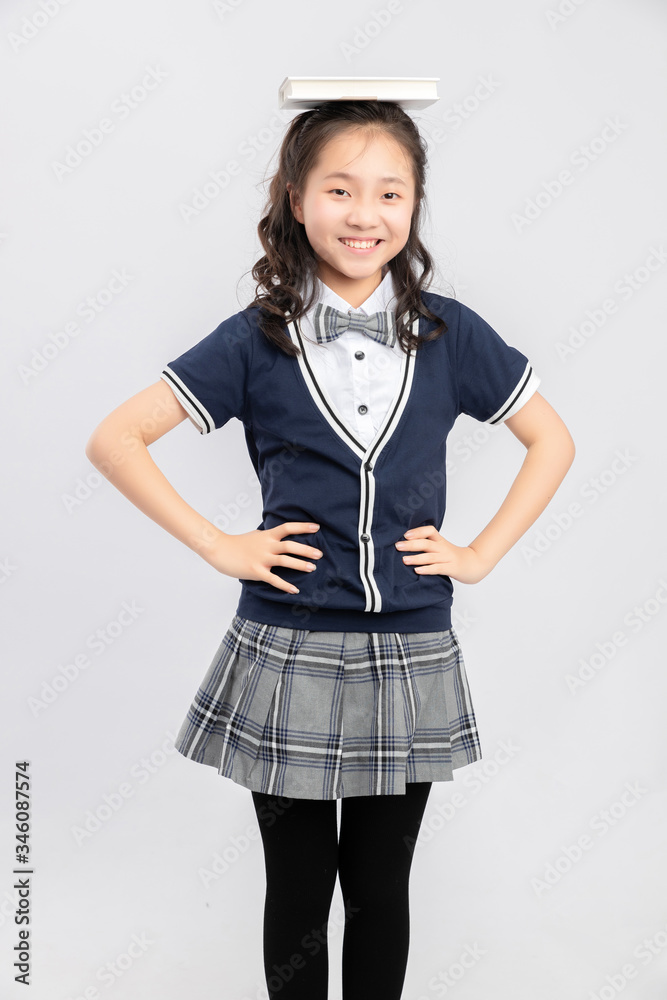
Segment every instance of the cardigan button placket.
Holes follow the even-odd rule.
[[[400,421],[401,414],[412,395],[413,379],[415,374],[416,352],[411,350],[401,361],[401,374],[390,406],[392,417],[378,428],[373,428],[368,384],[372,373],[368,372],[369,353],[362,347],[356,349],[350,344],[351,350],[347,355],[351,405],[350,416],[355,418],[349,425],[339,419],[334,419],[331,408],[315,374],[308,365],[298,323],[290,322],[288,327],[293,343],[304,352],[297,360],[306,389],[330,427],[360,460],[357,468],[360,473],[359,500],[360,531],[358,535],[358,571],[366,601],[364,612],[384,612],[382,592],[378,585],[378,573],[371,530],[373,522],[374,499],[378,486],[374,479],[375,458],[392,437]],[[363,425],[366,433],[357,438],[355,428]],[[419,327],[417,319],[412,328],[414,335],[418,333]],[[354,358],[361,363],[356,367],[350,363]],[[352,330],[350,337],[359,335]]]

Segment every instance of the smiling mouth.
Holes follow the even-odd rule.
[[[355,239],[339,238],[339,241],[345,245],[357,249],[369,249],[378,245],[383,240],[379,239],[361,240]]]

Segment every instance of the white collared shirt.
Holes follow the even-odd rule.
[[[405,355],[398,342],[393,347],[377,342],[360,331],[346,330],[341,336],[326,344],[318,344],[312,320],[315,306],[319,302],[347,313],[353,307],[316,277],[318,297],[311,310],[299,320],[305,343],[305,352],[318,380],[333,403],[343,421],[356,431],[362,442],[367,445],[373,440],[398,390],[398,383]],[[395,308],[396,298],[391,271],[387,272],[379,286],[356,310],[368,314]]]

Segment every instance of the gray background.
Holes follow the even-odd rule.
[[[484,761],[433,787],[411,876],[412,937],[404,1000],[613,998],[663,1000],[667,978],[665,740],[667,581],[664,511],[665,71],[666,7],[657,0],[363,3],[258,2],[95,2],[5,2],[0,11],[4,201],[1,216],[5,505],[1,547],[3,612],[0,963],[3,996],[26,995],[13,981],[13,763],[32,762],[32,1000],[84,997],[253,1000],[265,996],[261,949],[264,862],[249,792],[173,751],[173,738],[237,605],[239,581],[218,574],[134,508],[87,462],[83,446],[94,427],[114,406],[156,380],[161,368],[250,301],[264,178],[290,116],[277,112],[277,87],[286,75],[439,75],[440,103],[414,115],[430,142],[429,207],[423,235],[439,266],[434,290],[458,296],[529,357],[543,381],[539,389],[563,417],[577,443],[576,461],[547,511],[490,576],[475,587],[455,585],[456,618],[481,733]],[[153,457],[189,503],[228,532],[247,532],[261,522],[261,498],[238,421],[203,439],[187,421],[152,447]],[[469,542],[495,512],[521,463],[523,450],[511,434],[461,418],[450,436],[449,507],[442,533],[460,545]],[[182,207],[232,159],[242,167],[189,222]],[[106,117],[114,126],[79,164],[58,177],[58,162]],[[340,890],[332,908],[330,997],[340,998]],[[119,103],[150,70],[156,82],[133,109],[121,113]],[[104,293],[115,270],[128,276],[118,295]],[[91,295],[99,305],[93,320],[81,305]],[[136,617],[114,626],[125,602]],[[529,200],[538,204],[532,221],[521,223]],[[92,648],[98,628],[108,640]]]

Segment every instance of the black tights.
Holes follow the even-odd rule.
[[[270,1000],[326,1000],[328,987],[327,923],[337,874],[340,880],[345,912],[342,960],[343,1000],[400,1000],[407,965],[409,942],[409,875],[416,840],[432,783],[406,783],[406,795],[380,795],[342,798],[341,805],[341,827],[338,841],[336,801],[286,798],[252,792],[263,843],[267,881],[263,931],[264,966]]]

